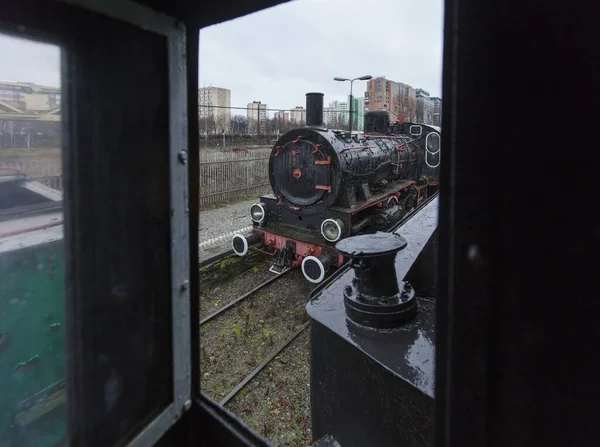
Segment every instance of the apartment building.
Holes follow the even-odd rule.
[[[364,106],[367,110],[384,109],[390,110],[390,107],[392,103],[394,92],[397,92],[397,87],[395,82],[387,79],[383,76],[379,76],[367,81],[367,90],[364,96]]]
[[[352,129],[356,131],[364,131],[364,121],[365,105],[365,101],[363,97],[358,97],[352,96],[352,112],[353,122]],[[351,99],[348,95],[348,104],[350,104]],[[349,112],[346,118],[346,122],[348,122],[349,116]]]
[[[296,106],[295,108],[290,111],[290,122],[295,125],[303,125],[305,121],[305,112],[304,107],[300,106]]]
[[[268,125],[268,112],[267,114],[268,105],[264,104],[260,101],[253,101],[252,103],[248,103],[247,108],[247,116],[249,133],[252,134],[262,133],[266,133]]]
[[[381,76],[367,82],[367,90],[365,93],[365,110],[386,109],[390,111],[393,120],[397,119],[401,117],[405,120],[420,122],[428,124],[434,124],[439,121],[441,110],[441,99],[430,97],[430,93],[423,89],[419,88],[416,89],[406,83],[387,80],[385,77]]]
[[[224,131],[226,132],[230,129],[231,121],[231,93],[230,89],[210,86],[211,87],[203,87],[199,89],[198,97],[199,101],[199,113],[200,119],[206,119],[214,123],[214,128],[218,132]]]
[[[278,111],[274,112],[274,118],[278,120],[282,123],[288,123],[290,120],[290,113],[286,111],[280,110],[282,111]]]
[[[347,104],[339,101],[331,101],[328,105],[324,110],[324,119],[323,117],[324,124],[330,128],[336,128],[341,126],[342,120],[342,110],[347,109]]]

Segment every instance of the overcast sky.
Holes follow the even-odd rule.
[[[244,107],[254,100],[269,104],[270,108],[288,109],[305,105],[305,93],[315,91],[325,93],[325,105],[334,100],[345,100],[349,92],[349,82],[336,82],[331,79],[336,76],[350,78],[366,75],[379,76],[423,88],[435,96],[441,96],[443,0],[295,0],[266,10],[204,29],[200,34],[200,86],[211,85],[231,89],[231,105]],[[59,50],[54,46],[31,42],[0,35],[0,55],[5,63],[0,65],[0,81],[22,81],[59,87]],[[354,96],[362,96],[366,87],[365,81],[354,81]]]
[[[0,34],[0,56],[3,62],[0,66],[0,80],[11,82],[29,82],[37,84],[56,87],[60,87],[60,52],[59,47],[52,45],[20,39]]]
[[[334,100],[346,100],[350,87],[349,82],[334,82],[333,77],[353,78],[365,75],[381,76],[427,90],[434,96],[441,96],[441,85],[443,34],[443,0],[295,0],[278,6],[204,29],[200,33],[200,86],[211,85],[231,89],[231,105],[244,107],[253,100],[266,102],[270,108],[291,108],[305,105],[305,93],[315,91],[325,93],[325,105]],[[363,81],[354,81],[352,94],[362,97],[367,83]]]

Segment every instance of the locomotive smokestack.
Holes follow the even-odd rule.
[[[323,127],[323,101],[324,93],[306,93],[306,125],[314,127]]]

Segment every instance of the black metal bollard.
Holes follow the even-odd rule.
[[[350,319],[362,325],[381,328],[397,326],[416,316],[417,308],[414,289],[406,281],[399,281],[396,274],[395,259],[398,252],[407,246],[407,241],[398,234],[378,232],[373,234],[360,235],[342,240],[336,244],[336,249],[342,254],[350,259],[350,264],[355,273],[352,283],[344,288],[344,299],[346,312]]]

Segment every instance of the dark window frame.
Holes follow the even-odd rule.
[[[570,83],[586,90],[592,83],[597,53],[588,50],[594,40],[593,14],[573,8],[566,10],[560,4],[548,6],[550,12],[532,3],[497,2],[485,5],[475,0],[446,1],[444,48],[443,170],[440,203],[440,252],[448,254],[438,272],[441,292],[438,310],[438,344],[436,364],[446,368],[436,373],[436,445],[499,445],[515,439],[530,441],[546,427],[546,440],[557,442],[568,430],[559,430],[573,422],[571,443],[583,438],[591,417],[576,411],[597,404],[592,386],[597,384],[593,366],[581,364],[577,372],[578,388],[588,390],[581,402],[568,401],[569,407],[559,405],[569,394],[564,382],[553,380],[570,371],[558,361],[547,362],[552,353],[539,341],[548,336],[555,352],[570,352],[571,358],[585,358],[587,352],[581,340],[590,340],[595,328],[581,324],[571,333],[551,330],[566,312],[582,311],[577,317],[591,316],[598,305],[590,296],[597,288],[590,266],[561,263],[564,272],[539,255],[558,251],[575,252],[581,258],[597,249],[599,239],[582,246],[583,223],[556,219],[556,203],[567,203],[573,208],[587,209],[597,185],[579,177],[578,193],[567,195],[568,188],[555,189],[550,203],[542,196],[536,207],[542,218],[517,201],[509,202],[498,188],[506,174],[505,141],[495,138],[496,129],[487,121],[501,121],[507,104],[519,103],[515,87],[518,79],[537,79],[540,101],[546,92]],[[219,429],[252,442],[254,435],[199,393],[199,379],[192,351],[191,386],[195,396],[190,410],[179,421],[180,446],[219,438]],[[29,38],[36,27],[47,31],[34,37],[61,45],[60,24],[41,1],[19,0],[1,11],[3,32],[12,27],[13,34],[19,35],[18,25],[26,24]],[[516,261],[522,268],[525,255],[558,276],[580,279],[567,289],[553,290],[532,280],[514,276],[517,269],[502,271],[502,243],[524,249]],[[197,106],[197,94],[188,94],[190,228],[197,224],[197,153]],[[513,176],[524,173],[534,165],[540,175],[551,172],[545,163],[553,157],[533,159],[525,126],[514,126],[510,141],[523,158],[510,169]],[[272,5],[261,0],[239,12],[229,4],[211,6],[233,10],[212,14],[210,7],[202,10],[184,9],[190,23],[210,24]],[[188,93],[197,87],[198,25],[187,27]],[[502,373],[519,371],[519,360],[526,359],[537,374],[529,385],[517,375],[508,376]],[[579,115],[593,116],[593,100],[579,109],[576,98],[566,96],[563,109],[578,110]],[[491,292],[495,286],[518,279],[520,285],[502,300]],[[529,412],[528,402],[515,408],[519,392],[528,392],[536,397],[537,411]],[[4,20],[14,7],[25,3],[33,7],[17,21]],[[556,70],[556,54],[575,54],[582,57],[569,60],[569,70]],[[505,217],[508,211],[518,220],[504,231],[491,216]],[[527,126],[538,136],[548,122],[533,116]],[[484,120],[472,106],[485,96],[489,112]],[[194,265],[196,234],[189,234],[190,266]],[[192,346],[198,347],[198,337],[191,300]],[[548,131],[544,147],[556,148],[555,135]],[[578,302],[565,308],[560,298],[577,296]],[[577,175],[575,165],[561,166],[563,174]],[[197,276],[190,268],[190,290],[193,295]],[[198,415],[205,424],[200,430],[189,417]],[[203,432],[192,442],[189,435],[195,429]],[[159,0],[147,1],[155,8],[165,4]],[[555,245],[546,248],[540,241],[543,237]],[[482,140],[491,143],[485,152],[479,145]],[[577,19],[578,27],[573,29],[569,19]],[[550,99],[545,99],[549,111],[554,107]],[[543,309],[543,314],[533,312],[535,305]],[[98,8],[101,1],[85,2]],[[555,38],[562,31],[569,39]],[[533,232],[523,233],[536,222]],[[494,397],[513,399],[494,402]],[[514,16],[516,6],[522,13]],[[73,22],[66,13],[66,23]],[[507,384],[506,376],[515,381]]]
[[[189,225],[188,158],[188,89],[186,59],[187,30],[183,23],[132,2],[109,2],[77,0],[52,4],[33,0],[9,4],[1,15],[1,33],[61,47],[63,155],[63,170],[65,178],[64,204],[65,222],[65,269],[70,271],[65,276],[65,295],[67,343],[66,351],[69,417],[69,435],[71,445],[90,445],[89,434],[80,422],[86,411],[81,393],[73,386],[89,375],[84,352],[78,335],[87,322],[80,320],[90,317],[83,313],[85,298],[72,281],[80,274],[70,266],[85,263],[86,254],[79,250],[77,240],[80,236],[71,231],[98,211],[80,201],[76,179],[86,174],[80,171],[87,153],[74,153],[78,148],[77,139],[81,126],[87,125],[79,120],[76,112],[83,99],[73,93],[73,80],[79,76],[78,70],[85,71],[75,58],[70,57],[69,48],[80,36],[69,27],[77,21],[94,20],[113,19],[127,26],[163,37],[166,44],[168,83],[168,165],[165,174],[170,180],[168,224],[169,230],[170,259],[164,259],[169,271],[170,294],[163,299],[170,301],[171,310],[172,402],[126,442],[131,447],[155,445],[193,405],[197,394],[192,387],[193,368],[197,372],[199,367],[193,367],[191,310],[193,306],[190,302],[191,284],[194,279],[190,277],[190,237]],[[128,212],[126,203],[112,203],[103,213]],[[117,69],[126,68],[128,62],[124,62]]]

